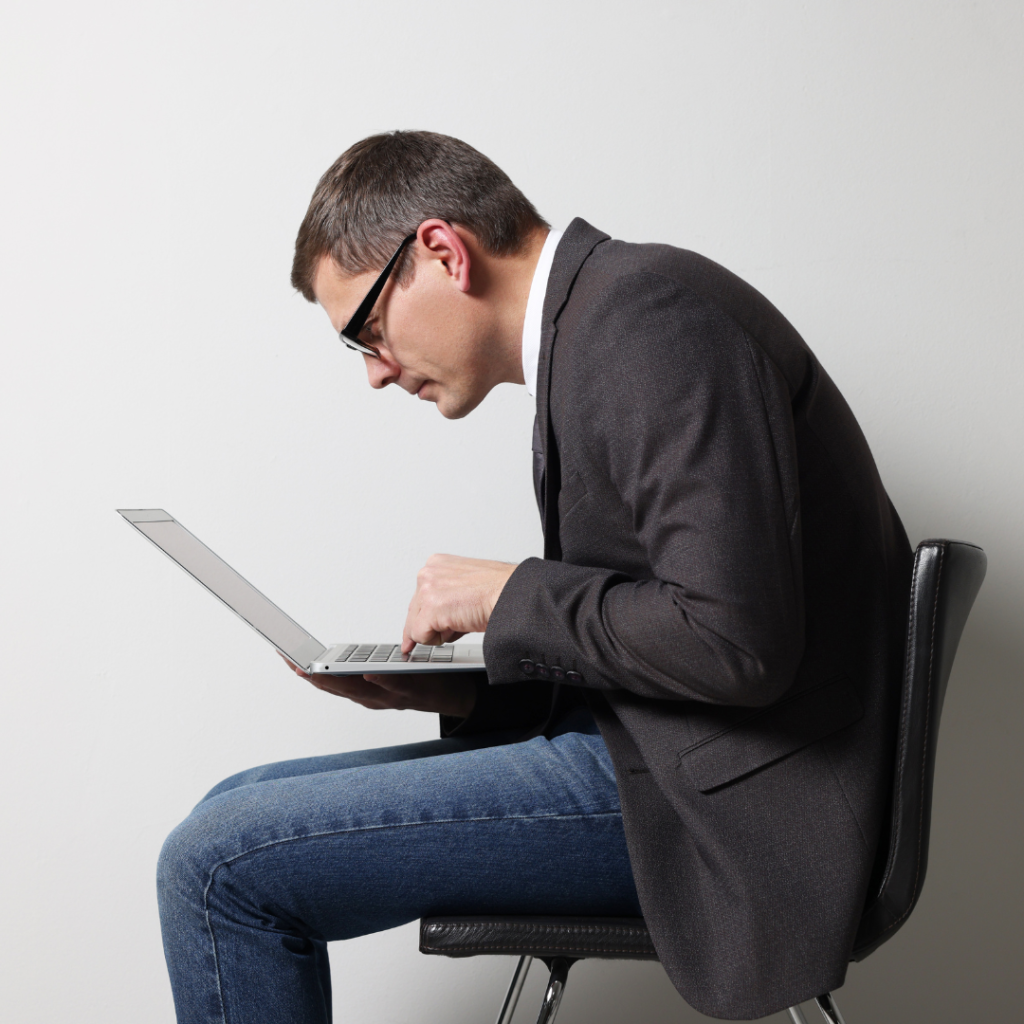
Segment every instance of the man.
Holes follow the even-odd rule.
[[[427,132],[372,136],[348,150],[320,180],[297,238],[292,284],[323,307],[344,342],[362,354],[371,386],[398,385],[453,419],[470,413],[499,381],[523,384],[536,393],[535,476],[545,535],[545,555],[516,565],[435,555],[419,574],[402,643],[441,643],[483,629],[487,676],[311,678],[314,685],[367,706],[440,712],[443,738],[432,743],[265,766],[222,782],[169,838],[161,859],[160,886],[165,945],[180,1021],[326,1021],[332,1012],[325,944],[434,913],[644,914],[667,973],[689,1003],[713,1017],[757,1018],[841,985],[852,949],[886,806],[911,552],[850,409],[792,326],[755,290],[709,260],[671,247],[620,243],[578,219],[556,234],[498,168],[463,142]]]

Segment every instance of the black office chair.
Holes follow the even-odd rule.
[[[889,939],[909,917],[921,892],[926,868],[937,733],[947,682],[964,625],[985,576],[987,560],[981,547],[949,540],[927,540],[918,546],[912,577],[906,655],[893,791],[887,833],[881,839],[874,877],[853,950],[853,960],[860,961]],[[480,955],[514,955],[520,957],[496,1024],[510,1024],[532,959],[542,959],[551,972],[537,1024],[553,1024],[571,966],[584,958],[658,960],[643,918],[465,916],[426,918],[421,921],[420,950],[424,953],[457,957]],[[829,1024],[845,1024],[831,992],[814,1000]],[[788,1009],[793,1024],[808,1024],[800,1006]]]

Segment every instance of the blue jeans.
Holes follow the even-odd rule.
[[[179,1024],[323,1024],[332,1020],[327,942],[375,932],[433,914],[570,914],[639,916],[640,912],[627,853],[614,774],[607,750],[587,711],[576,708],[552,737],[511,744],[503,735],[449,739],[272,764],[235,775],[214,788],[166,841],[159,862],[158,885],[164,945]]]

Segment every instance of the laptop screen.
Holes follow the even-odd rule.
[[[237,614],[298,665],[305,667],[326,649],[211,550],[162,509],[126,510],[118,509],[119,513]]]

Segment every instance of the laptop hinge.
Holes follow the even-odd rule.
[[[310,637],[295,650],[287,655],[301,668],[307,671],[314,661],[320,660],[327,648],[314,638]]]

